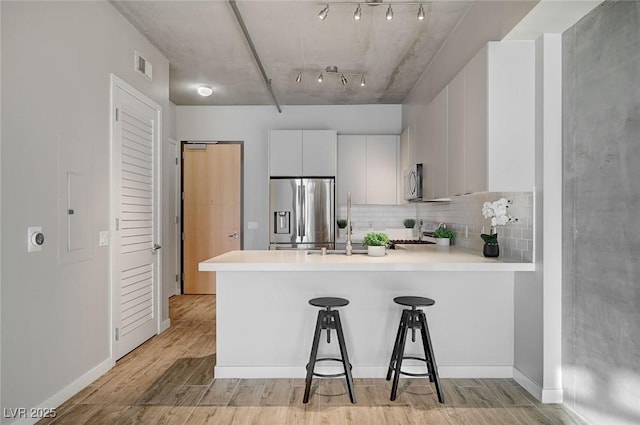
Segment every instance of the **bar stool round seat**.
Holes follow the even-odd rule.
[[[349,396],[352,403],[356,403],[353,379],[351,372],[352,366],[349,360],[339,313],[337,310],[332,310],[332,308],[339,307],[344,307],[350,303],[347,299],[336,297],[321,297],[308,300],[310,305],[323,308],[318,313],[313,341],[309,361],[306,366],[305,392],[303,398],[303,403],[307,403],[309,399],[312,380],[314,376],[318,377],[327,378],[345,377]],[[340,358],[330,357],[318,358],[318,349],[320,341],[320,337],[323,330],[327,332],[326,338],[327,344],[331,344],[331,330],[335,331],[338,339],[338,343],[340,351]],[[317,363],[322,361],[333,361],[341,363],[343,367],[343,373],[330,374],[326,374],[315,372],[315,367]]]
[[[426,377],[435,384],[436,392],[440,403],[444,403],[444,396],[440,382],[428,326],[426,316],[423,310],[417,307],[428,307],[434,305],[435,301],[429,298],[417,296],[402,296],[394,298],[394,302],[400,305],[405,306],[410,308],[403,309],[386,378],[388,381],[393,377],[391,396],[391,402],[396,399],[400,374],[415,377]],[[411,341],[416,342],[416,330],[420,330],[420,333],[424,357],[408,356],[404,354],[407,335],[409,330],[411,330]],[[421,361],[426,363],[427,373],[413,373],[402,370],[403,360],[408,359]]]
[[[349,301],[347,299],[336,297],[320,297],[318,298],[314,298],[309,300],[309,304],[318,307],[327,308],[342,307],[348,305]]]
[[[394,302],[401,305],[412,307],[424,307],[431,306],[435,304],[434,300],[429,298],[416,296],[402,296],[394,298]]]

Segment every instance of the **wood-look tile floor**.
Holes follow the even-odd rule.
[[[389,402],[390,386],[385,379],[355,379],[357,404],[351,405],[342,379],[314,380],[311,399],[307,406],[302,403],[304,384],[303,379],[214,379],[213,368],[215,361],[215,296],[173,296],[170,301],[171,328],[148,341],[119,361],[114,368],[58,408],[56,418],[41,420],[39,424],[72,425],[129,424],[301,425],[342,424],[367,425],[585,425],[582,421],[560,405],[541,405],[511,379],[442,379],[447,404],[439,404],[433,388],[425,379],[402,380],[397,401]]]

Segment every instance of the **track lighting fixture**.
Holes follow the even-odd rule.
[[[400,0],[396,1],[388,0],[364,0],[362,3],[368,6],[388,5],[385,15],[385,20],[393,20],[393,12],[392,5],[398,7],[415,5],[419,6],[418,11],[416,16],[418,21],[424,21],[426,18],[425,5],[430,5],[430,2],[414,1],[409,0],[405,1]],[[317,4],[325,6],[320,11],[318,15],[319,19],[324,20],[327,18],[330,4],[338,6],[350,5],[354,4],[344,0],[334,0],[332,1],[319,3]],[[353,15],[353,19],[359,22],[362,18],[362,12],[361,3],[358,3]]]
[[[346,72],[338,71],[338,66],[328,66],[324,69],[320,70],[319,74],[316,74],[318,83],[323,83],[325,76],[333,77],[338,78],[342,86],[347,86],[349,82],[347,77],[360,78],[360,86],[364,87],[366,84],[365,74],[357,72]],[[306,70],[299,70],[295,80],[297,83],[301,83],[303,79],[303,74],[308,73],[314,73],[319,71],[317,70],[308,69]]]
[[[328,14],[329,10],[329,5],[327,4],[319,13],[318,15],[319,19],[324,20],[325,20]]]

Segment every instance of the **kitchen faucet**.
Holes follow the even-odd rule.
[[[347,229],[346,240],[345,253],[348,257],[352,255],[351,228],[351,194],[349,191],[347,194]]]

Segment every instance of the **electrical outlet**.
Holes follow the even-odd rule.
[[[101,247],[108,246],[110,243],[110,236],[109,231],[100,231],[99,234],[99,246]]]
[[[254,230],[258,229],[258,222],[256,221],[249,221],[247,224],[247,228],[250,230]]]

